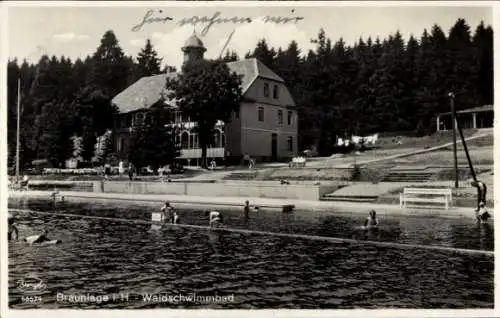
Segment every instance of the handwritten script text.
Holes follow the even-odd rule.
[[[199,34],[203,36],[207,35],[212,26],[222,24],[228,24],[239,25],[252,23],[255,19],[251,17],[240,17],[236,16],[230,17],[223,17],[221,12],[217,11],[211,16],[194,16],[182,18],[175,22],[178,26],[193,25],[193,26],[202,25],[203,27]],[[169,16],[160,16],[164,12],[161,10],[156,11],[152,10],[148,10],[140,23],[132,27],[132,31],[136,32],[141,30],[146,24],[162,23],[164,24],[169,21],[174,21],[174,18]],[[267,16],[260,18],[264,23],[281,24],[289,24],[293,23],[295,24],[304,19],[304,17],[296,16],[292,17],[276,16]]]

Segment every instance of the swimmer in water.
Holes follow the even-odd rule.
[[[249,202],[247,199],[245,202],[244,210],[244,214],[245,220],[248,220],[249,219],[249,215],[250,209]]]
[[[363,228],[367,230],[368,229],[377,229],[379,224],[378,220],[376,216],[376,211],[374,210],[370,210],[369,215],[370,216],[366,218]]]
[[[161,210],[164,214],[164,222],[168,222],[173,223],[174,219],[174,213],[173,209],[168,201],[166,201],[164,206],[161,209]]]
[[[30,236],[24,239],[27,243],[31,245],[35,244],[39,244],[47,241],[51,241],[52,240],[47,237],[48,231],[45,229],[42,234],[38,235]]]
[[[479,205],[479,210],[476,214],[477,219],[482,223],[486,223],[491,216],[486,207],[484,202],[482,200]]]
[[[9,214],[8,223],[8,239],[9,241],[12,240],[13,236],[14,231],[15,233],[15,238],[17,241],[18,237],[18,230],[14,222],[14,218]]]
[[[206,215],[209,216],[209,224],[211,228],[223,226],[223,217],[221,213],[217,211],[206,211]]]
[[[175,224],[179,224],[179,217],[178,212],[174,210],[173,213],[172,223]]]

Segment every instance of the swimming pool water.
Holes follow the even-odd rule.
[[[47,227],[51,238],[62,239],[63,244],[36,248],[17,242],[9,242],[9,305],[14,308],[312,308],[492,308],[494,303],[493,272],[493,257],[427,250],[390,248],[325,242],[302,239],[225,232],[221,233],[183,228],[151,229],[151,225],[142,225],[105,220],[69,218],[18,213],[17,218],[22,237],[36,233]],[[381,229],[368,239],[406,243],[427,244],[476,249],[493,249],[493,226],[477,226],[471,219],[457,219],[380,216]],[[296,212],[289,214],[261,211],[252,213],[249,221],[245,223],[241,211],[223,212],[228,226],[261,230],[363,239],[363,234],[354,229],[362,223],[364,216],[334,215],[323,213]],[[56,212],[129,218],[150,219],[151,208],[142,205],[93,203],[66,203],[55,207]],[[202,303],[186,302],[176,303],[143,301],[143,293],[178,295],[233,295],[232,301],[221,303]],[[33,304],[24,302],[17,283],[28,275],[34,275],[43,280],[47,288],[42,294],[43,303]],[[128,302],[72,303],[56,300],[57,292],[67,294],[109,295],[119,293],[129,293]],[[52,211],[50,201],[29,200],[24,202],[12,201],[9,206],[27,209]],[[207,225],[203,211],[179,211],[183,223]]]

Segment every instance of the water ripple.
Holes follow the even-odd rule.
[[[248,308],[493,308],[493,259],[485,256],[460,255],[428,250],[402,250],[393,248],[332,243],[283,237],[228,233],[221,234],[189,229],[171,229],[153,230],[151,226],[126,224],[112,221],[19,214],[17,219],[22,236],[32,235],[47,227],[51,236],[63,240],[62,244],[36,248],[17,242],[9,242],[9,307],[14,308],[110,308]],[[493,249],[493,227],[476,227],[472,221],[465,219],[409,218],[383,217],[381,231],[369,238],[400,243],[429,244],[465,248]],[[296,218],[277,213],[258,212],[247,226],[240,219],[241,211],[226,212],[231,226],[271,231],[358,238],[361,234],[353,229],[360,224],[360,217],[298,214]],[[86,215],[113,216],[148,219],[149,211],[142,206],[122,205],[117,207],[67,203],[57,208],[60,213],[80,213]],[[153,303],[142,300],[142,293],[161,294],[234,295],[234,301],[226,303]],[[36,275],[48,285],[41,304],[24,304],[16,283],[28,275]],[[102,295],[124,293],[132,295],[128,302],[70,303],[57,300],[56,293]],[[191,224],[205,224],[202,211],[181,211],[182,220]],[[42,210],[53,209],[46,201],[28,201],[23,204],[23,208]]]

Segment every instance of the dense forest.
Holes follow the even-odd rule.
[[[297,43],[292,41],[287,48],[272,48],[263,40],[259,41],[254,50],[247,53],[245,58],[256,57],[282,77],[293,94],[299,109],[299,145],[301,149],[315,145],[322,154],[329,154],[337,136],[402,131],[423,135],[435,131],[433,116],[437,113],[449,111],[448,92],[455,92],[457,110],[493,103],[493,29],[481,23],[473,31],[464,19],[459,19],[447,34],[438,24],[425,31],[417,38],[412,36],[407,40],[397,31],[383,39],[361,38],[352,46],[347,45],[343,39],[331,40],[322,29],[313,40],[317,48],[303,53]],[[15,158],[17,82],[21,82],[21,158],[23,166],[35,159],[46,159],[57,166],[75,154],[74,140],[79,137],[81,148],[78,155],[89,162],[95,155],[97,137],[105,135],[112,124],[113,113],[117,110],[109,103],[113,97],[141,77],[176,70],[167,64],[173,61],[162,61],[149,40],[136,58],[125,55],[113,31],[106,31],[94,55],[72,61],[68,57],[42,56],[36,65],[14,59],[8,62],[8,145],[10,166]],[[240,59],[236,53],[229,51],[223,59],[229,61]]]

